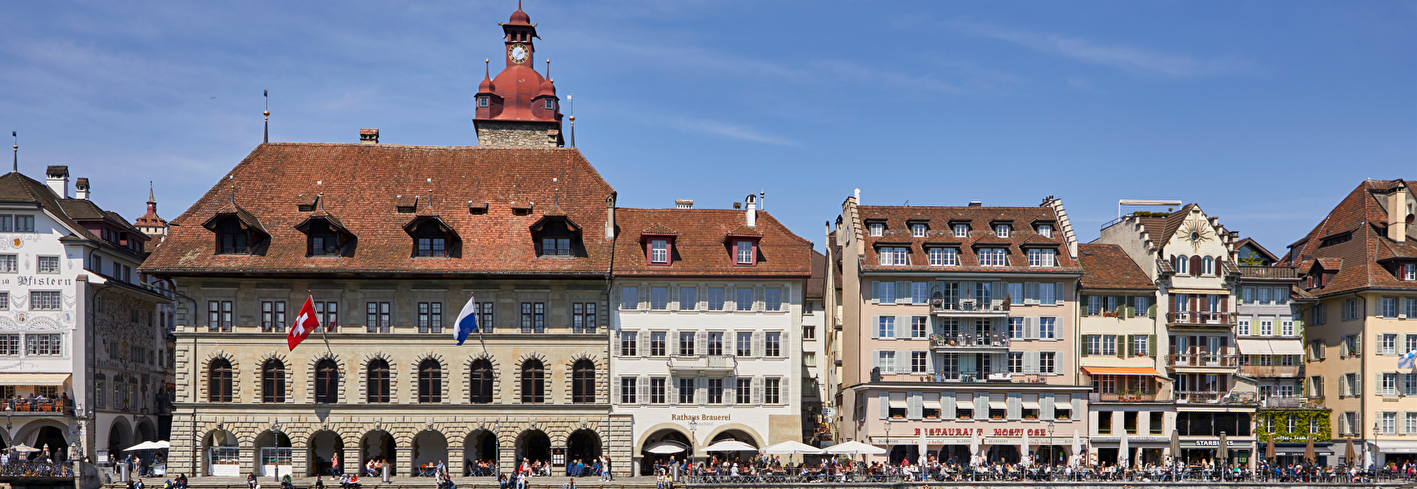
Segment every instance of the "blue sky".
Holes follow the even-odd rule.
[[[698,207],[726,208],[750,192],[767,191],[766,209],[820,247],[825,222],[836,219],[843,199],[859,187],[867,204],[1036,205],[1047,195],[1062,197],[1082,241],[1097,238],[1099,225],[1115,216],[1117,199],[1177,199],[1197,203],[1228,226],[1280,253],[1364,178],[1417,178],[1417,1],[1078,2],[911,2],[623,0],[603,2],[526,0],[525,9],[538,25],[537,62],[550,58],[559,93],[573,95],[578,146],[618,192],[623,206],[669,207],[675,198],[692,198]],[[154,181],[163,217],[174,218],[261,141],[262,89],[270,89],[272,141],[355,142],[359,127],[380,127],[385,144],[473,145],[472,100],[486,57],[501,65],[500,22],[516,9],[515,0],[454,2],[18,2],[7,6],[0,50],[0,129],[20,131],[22,172],[41,179],[44,165],[67,164],[74,175],[91,177],[97,202],[130,218],[141,215],[148,180]]]

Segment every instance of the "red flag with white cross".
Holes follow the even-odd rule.
[[[288,345],[290,350],[292,350],[320,326],[320,321],[314,310],[312,298],[307,296],[307,300],[302,307],[293,324],[288,333]]]

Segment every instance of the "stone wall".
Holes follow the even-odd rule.
[[[476,121],[475,124],[479,145],[485,147],[557,147],[561,145],[558,125],[554,123],[535,122]]]

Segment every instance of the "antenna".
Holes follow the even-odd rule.
[[[12,131],[12,137],[14,137],[14,141],[13,150],[14,153],[13,172],[18,173],[18,144],[17,131]]]
[[[760,188],[759,201],[759,210],[766,211],[765,206],[765,191]]]
[[[568,116],[570,123],[570,137],[571,147],[575,148],[574,124],[575,120],[574,111],[573,94],[568,93],[567,98],[569,116]]]
[[[265,109],[263,113],[265,120],[265,127],[264,131],[263,144],[269,144],[269,115],[268,90],[263,89],[263,97],[265,100]]]
[[[549,80],[551,80],[550,72],[550,68],[551,60],[548,58],[549,59],[545,60],[546,66],[546,73],[545,77]]]

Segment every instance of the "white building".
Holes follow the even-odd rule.
[[[171,356],[156,308],[170,299],[142,286],[134,271],[147,256],[143,245],[150,239],[117,214],[101,209],[88,200],[87,185],[76,199],[69,195],[68,169],[64,166],[49,166],[45,184],[14,171],[0,177],[0,392],[7,421],[0,435],[5,447],[22,443],[49,451],[57,460],[85,456],[98,458],[141,441],[158,439],[162,424],[159,416],[168,413],[166,395]]]
[[[658,459],[710,456],[702,448],[729,438],[759,447],[790,440],[802,441],[801,350],[795,335],[801,330],[804,287],[811,274],[811,243],[793,234],[765,212],[757,211],[751,195],[744,210],[668,209],[619,209],[612,298],[619,306],[612,316],[612,412],[632,416],[634,473],[647,474]],[[654,448],[675,453],[649,453]]]

